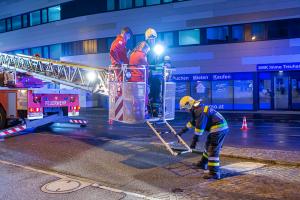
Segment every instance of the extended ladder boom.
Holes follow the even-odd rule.
[[[108,95],[108,89],[107,85],[108,71],[106,68],[97,68],[85,66],[78,64],[67,62],[63,62],[54,60],[35,57],[24,55],[12,55],[0,53],[0,67],[3,67],[5,69],[13,70],[24,73],[28,73],[35,77],[43,80],[61,84],[80,89],[95,93],[99,93],[103,95]]]

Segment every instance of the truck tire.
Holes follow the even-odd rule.
[[[7,122],[6,118],[6,114],[4,110],[0,104],[0,130],[6,127],[6,120]]]

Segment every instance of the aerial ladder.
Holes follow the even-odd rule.
[[[42,80],[64,85],[83,90],[96,94],[104,95],[109,97],[109,119],[111,120],[129,124],[146,123],[167,149],[173,155],[177,155],[193,151],[191,149],[167,121],[175,118],[175,90],[176,86],[174,82],[169,81],[171,70],[161,66],[163,70],[162,99],[161,110],[158,117],[147,117],[147,108],[148,94],[149,90],[147,84],[148,70],[150,66],[131,66],[123,65],[118,67],[114,66],[106,67],[91,67],[80,64],[36,57],[18,54],[14,55],[0,53],[0,66],[5,70],[13,70],[17,72],[26,73]],[[157,127],[164,124],[169,130],[166,132],[172,133],[186,150],[179,152],[174,151],[171,146],[163,137],[164,131],[159,131]],[[133,69],[142,71],[144,75],[142,81],[136,82],[130,81]]]

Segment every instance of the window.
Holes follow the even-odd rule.
[[[30,49],[24,49],[23,52],[23,54],[28,55],[30,55]]]
[[[48,22],[47,9],[43,9],[42,12],[42,23],[47,23]]]
[[[30,15],[30,26],[38,25],[41,24],[41,16],[40,11],[34,11],[36,12],[31,12]]]
[[[174,33],[172,32],[165,32],[167,33],[163,33],[163,39],[164,45],[169,46],[167,47],[174,46]]]
[[[83,42],[83,53],[86,54],[93,54],[97,53],[97,40],[86,40],[84,41]]]
[[[108,51],[109,53],[111,46],[112,42],[116,39],[113,37],[109,37],[111,38],[107,38],[106,40]]]
[[[6,32],[6,21],[4,20],[0,20],[0,33]]]
[[[145,40],[145,38],[144,34],[138,34],[140,35],[135,35],[135,44],[139,44],[138,43]]]
[[[45,58],[49,58],[49,46],[44,46],[43,48],[43,52],[42,57]]]
[[[224,27],[218,27],[208,28],[206,29],[207,39],[208,44],[210,44],[223,43],[228,41],[228,27],[226,26],[222,26]]]
[[[252,24],[251,31],[251,40],[253,41],[257,40],[261,40],[265,39],[265,24],[261,23],[255,23],[257,24]]]
[[[12,29],[12,23],[11,18],[10,18],[6,19],[7,30],[6,28],[7,31],[11,31]]]
[[[293,19],[291,20],[290,20],[288,24],[289,24],[289,35],[291,38],[295,38],[300,37],[300,19]]]
[[[211,85],[210,81],[198,81],[196,82],[191,82],[191,96],[196,99],[202,99],[204,104],[211,104]]]
[[[232,27],[232,40],[233,42],[237,42],[244,41],[244,25],[235,25],[233,26]]]
[[[48,20],[49,22],[56,21],[61,19],[61,9],[60,5],[58,6],[48,8]]]
[[[179,45],[189,45],[200,44],[200,29],[193,29],[195,30],[191,30],[179,31]]]
[[[190,83],[188,82],[179,82],[177,83],[176,84],[176,91],[175,100],[176,104],[175,102],[176,109],[179,109],[179,102],[181,98],[188,95],[189,97],[190,95]]]
[[[234,80],[234,109],[239,110],[253,110],[253,80]]]
[[[155,5],[160,4],[160,0],[146,0],[146,5]]]
[[[22,25],[21,16],[14,16],[16,17],[12,17],[12,29],[15,30],[22,28]]]
[[[54,44],[56,45],[51,45],[50,48],[50,57],[51,59],[60,60],[61,54],[62,53],[61,50],[61,44]]]
[[[135,5],[136,7],[140,7],[144,6],[144,0],[135,0]]]
[[[268,39],[272,39],[287,38],[288,36],[289,31],[288,28],[288,23],[285,21],[276,21],[268,23]]]
[[[29,15],[26,14],[22,15],[23,27],[23,28],[28,27],[28,16]]]
[[[41,58],[42,56],[42,48],[40,47],[34,47],[36,48],[31,48],[31,54],[32,56],[39,55]]]
[[[271,77],[270,73],[260,73],[259,76],[259,109],[267,110],[271,109],[272,89]]]
[[[173,0],[163,0],[164,4],[165,3],[173,2]]]
[[[106,39],[102,38],[100,39],[98,39],[97,42],[97,47],[98,53],[106,53],[107,52],[107,48]]]
[[[119,8],[121,9],[125,9],[132,8],[132,0],[119,0]]]
[[[115,10],[115,1],[113,0],[107,0],[107,11],[110,11]]]
[[[212,81],[212,105],[217,109],[233,110],[233,92],[232,81],[225,80],[223,81]]]

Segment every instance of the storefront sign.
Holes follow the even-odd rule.
[[[225,73],[223,74],[191,74],[177,75],[173,75],[172,78],[173,81],[178,82],[196,81],[200,81],[217,80],[229,80],[233,79],[233,78],[232,74],[229,74]]]
[[[258,64],[257,67],[257,71],[285,71],[300,70],[300,62],[298,63],[288,63],[272,64]]]

